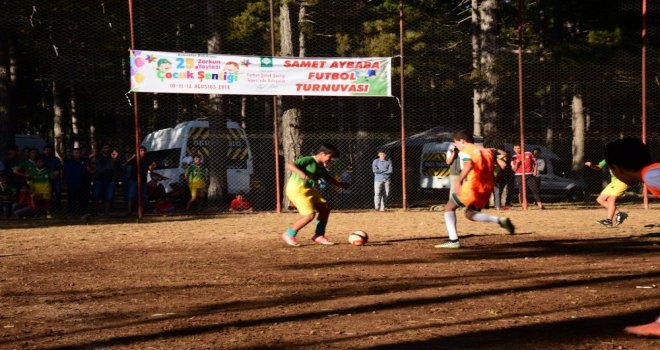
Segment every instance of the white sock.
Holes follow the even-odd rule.
[[[481,222],[490,222],[497,223],[499,218],[496,216],[491,215],[484,213],[478,212],[473,215],[471,219],[472,221]]]
[[[453,211],[446,211],[445,213],[444,211],[444,216],[445,222],[450,240],[458,240],[457,230],[456,225],[456,213]]]

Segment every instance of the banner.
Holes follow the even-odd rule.
[[[391,96],[391,58],[374,57],[370,58],[303,58],[287,57],[223,55],[130,50],[131,78],[131,92],[176,93],[192,93],[249,95],[336,96]]]

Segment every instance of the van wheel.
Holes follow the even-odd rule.
[[[585,189],[581,188],[576,188],[572,190],[568,193],[567,199],[568,201],[575,202],[582,201],[587,197],[587,193]]]

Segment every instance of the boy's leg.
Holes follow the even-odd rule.
[[[458,238],[456,224],[456,215],[455,211],[459,206],[455,201],[455,195],[451,193],[450,198],[445,206],[444,217],[449,239],[443,243],[433,246],[436,248],[459,248],[460,244]]]
[[[608,196],[606,200],[607,202],[607,218],[613,221],[616,210],[616,196]]]
[[[327,223],[329,218],[330,213],[330,209],[327,203],[319,202],[315,204],[315,208],[318,212],[318,217],[315,228],[315,233],[312,239],[314,242],[325,245],[333,245],[334,243],[328,240],[325,236]]]
[[[374,206],[375,210],[379,210],[381,204],[381,200],[382,190],[381,192],[382,186],[382,182],[375,181],[374,184]]]

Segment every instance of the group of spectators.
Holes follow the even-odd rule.
[[[0,215],[7,217],[23,217],[42,216],[49,219],[56,213],[86,219],[91,215],[108,216],[113,208],[117,187],[121,184],[127,216],[136,213],[138,203],[147,203],[154,200],[154,210],[168,211],[174,209],[174,204],[166,202],[171,198],[166,198],[164,190],[153,190],[154,185],[164,177],[155,172],[156,164],[149,156],[145,147],[140,148],[140,170],[137,166],[137,157],[130,147],[125,147],[123,152],[113,149],[109,143],[104,143],[99,149],[88,152],[80,148],[73,148],[65,158],[61,159],[55,155],[53,146],[45,146],[41,154],[37,148],[27,148],[21,151],[15,146],[11,146],[0,163]],[[190,192],[186,175],[181,180],[184,184],[175,183],[172,193],[185,206],[189,206]],[[142,201],[138,201],[138,176],[142,183]],[[66,195],[66,208],[62,208],[62,197],[64,187]],[[152,191],[155,195],[150,197]]]

